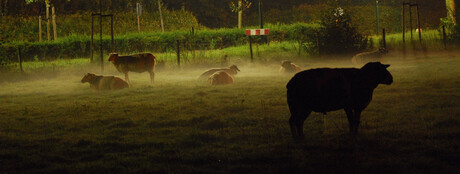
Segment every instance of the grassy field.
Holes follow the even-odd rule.
[[[25,81],[4,81],[0,83],[0,173],[226,173],[431,173],[460,173],[460,143],[460,55],[453,53],[447,53],[402,59],[396,55],[390,55],[383,62],[393,64],[389,69],[395,79],[391,86],[379,86],[374,93],[374,99],[363,113],[359,135],[352,139],[348,133],[348,125],[344,111],[329,112],[326,116],[314,112],[305,123],[306,139],[302,142],[293,142],[288,127],[289,112],[286,102],[285,85],[292,75],[278,74],[279,60],[266,61],[265,57],[273,56],[279,59],[290,59],[296,55],[280,52],[275,55],[262,54],[254,64],[233,56],[230,63],[237,63],[242,71],[236,76],[234,85],[222,86],[212,86],[196,79],[206,67],[193,68],[189,65],[182,68],[165,67],[157,72],[155,84],[151,85],[147,73],[130,73],[132,85],[128,90],[97,92],[79,81],[85,72],[99,72],[99,68],[79,59],[67,66],[57,63],[55,71],[60,73],[48,78],[38,78],[29,72],[30,78]],[[346,61],[328,61],[298,58],[294,60],[304,69],[319,67],[358,67]],[[106,66],[106,73],[122,77],[113,66]],[[51,71],[48,65],[26,65],[32,67],[43,67],[44,71]]]
[[[405,33],[405,45],[408,52],[413,51],[419,51],[423,50],[430,51],[454,50],[458,49],[458,46],[451,43],[452,41],[447,38],[446,43],[446,48],[444,47],[444,43],[441,30],[422,30],[421,36],[422,38],[422,42],[420,42],[419,37],[419,33],[414,29],[411,42],[411,38],[410,31]],[[388,49],[393,50],[397,50],[402,51],[404,46],[402,37],[402,33],[393,33],[386,35],[386,44]],[[376,47],[382,47],[382,36],[373,35],[373,36],[368,37],[372,39],[372,43],[369,43]]]

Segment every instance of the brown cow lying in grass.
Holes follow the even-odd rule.
[[[312,111],[324,113],[335,110],[344,109],[348,118],[351,134],[356,135],[360,121],[361,112],[367,107],[371,100],[374,89],[380,84],[385,84],[390,85],[393,81],[393,77],[387,69],[390,65],[385,65],[378,62],[374,62],[365,64],[361,69],[351,68],[340,68],[332,69],[328,68],[312,69],[297,73],[287,84],[287,100],[291,115],[289,122],[292,134],[294,138],[298,138],[303,137],[303,123]]]
[[[98,90],[116,90],[125,88],[129,87],[128,83],[121,79],[117,77],[111,76],[98,76],[94,74],[90,73],[88,73],[82,78],[81,82],[83,83],[87,82],[90,83],[90,87],[93,89]]]
[[[301,70],[301,68],[295,64],[290,61],[286,60],[284,61],[282,61],[280,70],[279,71],[283,73],[293,73],[300,72]]]
[[[233,78],[227,72],[223,71],[218,71],[213,74],[208,78],[208,82],[213,85],[218,85],[233,84]]]
[[[363,64],[368,62],[377,61],[381,61],[381,59],[383,55],[388,53],[388,50],[384,48],[379,48],[379,49],[374,51],[368,52],[358,53],[360,54],[355,55],[352,59],[352,63],[355,64]]]
[[[236,65],[231,65],[230,67],[226,68],[215,68],[207,70],[203,73],[200,75],[199,79],[203,79],[208,78],[213,74],[216,72],[220,71],[224,71],[229,74],[229,75],[234,76],[236,75],[238,71],[240,71]]]
[[[153,83],[155,74],[154,75],[155,65],[155,57],[153,54],[149,53],[143,53],[132,55],[124,56],[120,56],[116,53],[111,53],[109,56],[109,61],[112,62],[119,72],[121,72],[125,74],[125,79],[128,83],[129,81],[128,72],[130,71],[139,73],[147,71],[149,72],[150,76],[151,83]]]

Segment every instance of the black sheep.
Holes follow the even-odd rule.
[[[371,101],[374,89],[380,84],[391,84],[393,80],[392,76],[387,69],[390,65],[385,65],[378,62],[374,62],[365,64],[361,69],[353,68],[337,68],[333,69],[329,68],[311,69],[297,73],[287,84],[287,100],[291,114],[289,121],[292,134],[294,138],[298,138],[303,137],[303,123],[312,111],[324,113],[335,110],[344,109],[348,119],[350,128],[350,132],[354,135],[357,133],[360,120],[361,113]]]

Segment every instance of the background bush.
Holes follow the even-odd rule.
[[[358,32],[357,28],[351,25],[351,17],[349,13],[344,9],[336,5],[332,5],[322,12],[321,27],[319,35],[319,40],[320,44],[319,51],[322,54],[349,54],[358,52],[362,50],[366,49],[367,43],[367,38]]]

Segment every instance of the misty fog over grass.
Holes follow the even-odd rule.
[[[355,140],[348,135],[348,124],[344,111],[330,112],[326,115],[314,112],[305,122],[305,140],[300,143],[293,142],[288,125],[289,112],[286,102],[286,83],[294,74],[279,74],[280,60],[291,60],[304,69],[323,67],[361,67],[347,60],[330,60],[314,59],[278,51],[274,53],[261,52],[260,56],[256,56],[255,63],[250,63],[247,56],[229,56],[229,62],[219,62],[220,52],[213,63],[184,63],[182,68],[177,68],[173,59],[166,62],[165,67],[157,69],[155,83],[150,85],[148,73],[130,73],[131,87],[118,91],[95,91],[79,81],[86,72],[100,73],[98,64],[91,64],[85,59],[72,60],[69,64],[57,61],[52,66],[31,62],[23,64],[30,79],[3,81],[0,88],[0,162],[3,172],[62,173],[135,173],[150,172],[185,173],[236,173],[240,172],[271,173],[295,171],[300,172],[325,172],[360,171],[357,173],[422,172],[441,173],[459,171],[458,163],[460,159],[459,145],[460,121],[460,92],[460,60],[457,54],[447,52],[426,55],[420,54],[404,58],[395,53],[390,53],[382,61],[391,65],[388,70],[393,74],[394,83],[388,86],[381,85],[375,89],[373,100],[363,112],[359,134]],[[225,66],[236,63],[241,71],[235,78],[235,85],[213,86],[197,79],[200,73],[210,67]],[[104,74],[124,77],[112,65],[106,64]],[[53,68],[57,75],[42,78],[38,76],[53,74]]]

